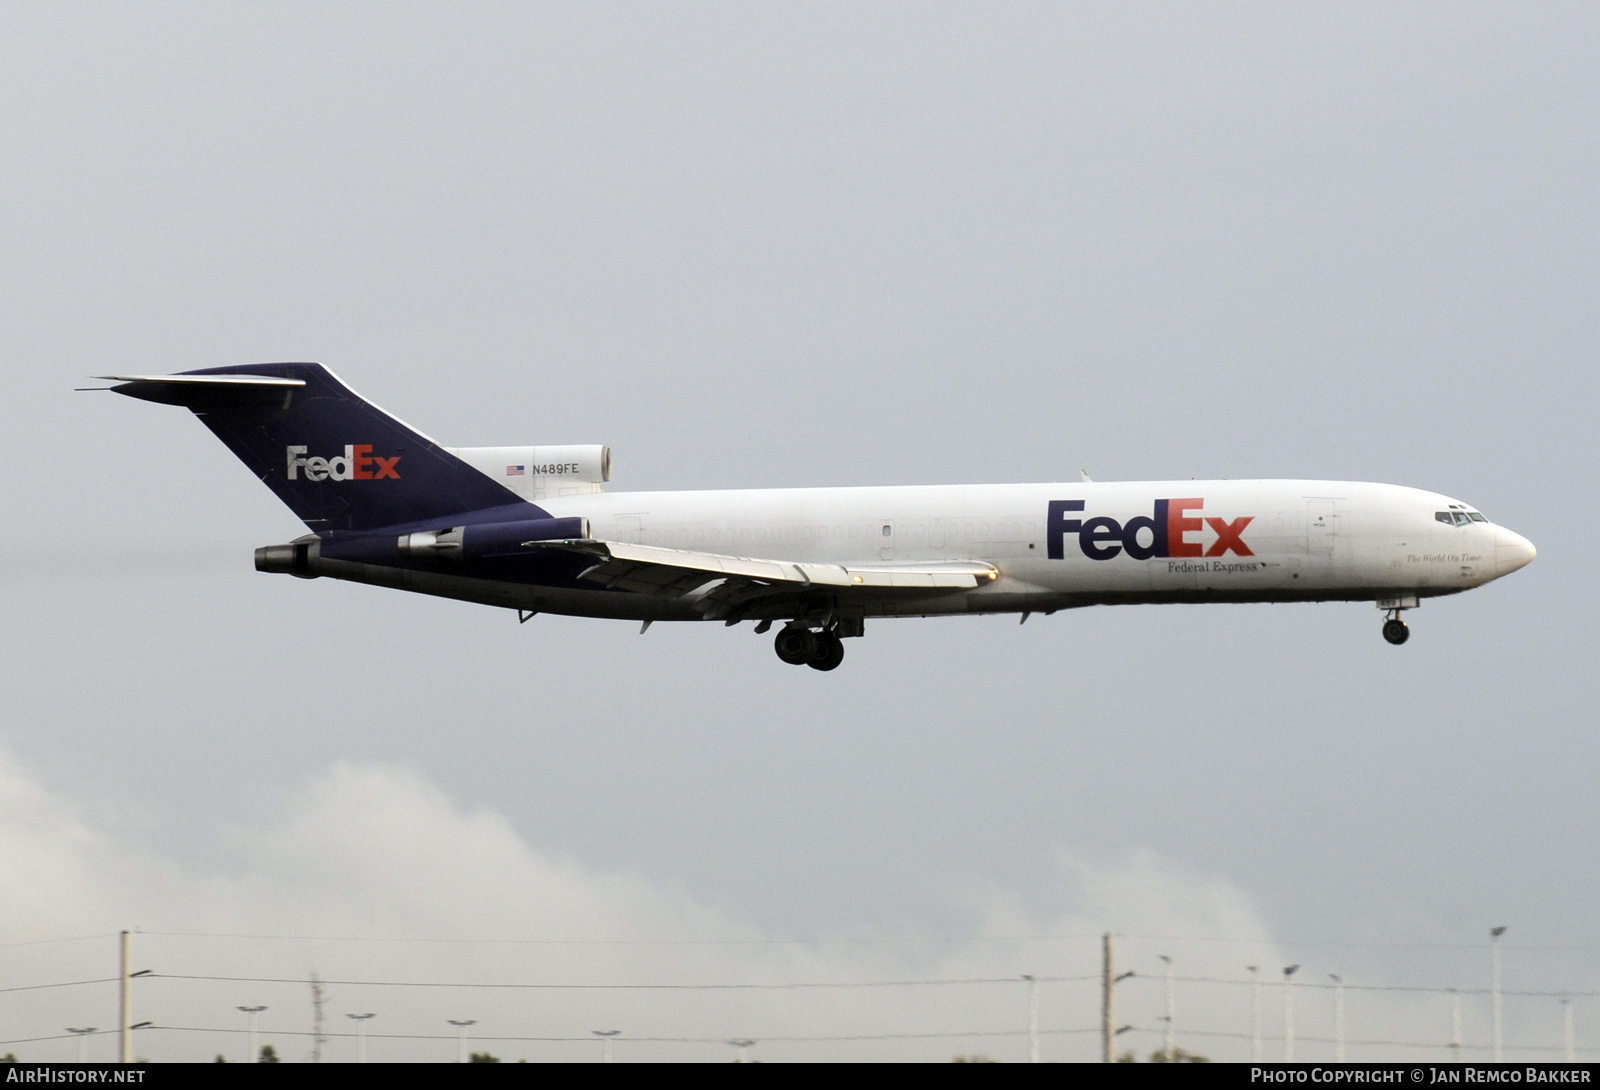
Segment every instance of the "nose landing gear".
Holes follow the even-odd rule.
[[[1417,608],[1420,603],[1418,594],[1410,593],[1378,598],[1376,603],[1379,609],[1386,613],[1386,619],[1381,629],[1383,637],[1389,644],[1398,646],[1405,643],[1409,637],[1409,628],[1401,618],[1403,610]]]
[[[844,656],[844,647],[841,639],[833,628],[814,632],[798,625],[788,625],[779,631],[774,641],[774,649],[780,660],[791,665],[807,665],[819,671],[831,671],[842,663]]]

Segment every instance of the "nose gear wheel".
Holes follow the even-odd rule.
[[[1391,644],[1397,646],[1405,643],[1409,637],[1409,629],[1405,622],[1400,619],[1400,609],[1390,610],[1390,616],[1384,623],[1382,627],[1382,634],[1384,639]]]

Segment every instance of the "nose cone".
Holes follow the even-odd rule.
[[[1496,576],[1502,576],[1522,568],[1536,557],[1536,549],[1530,541],[1511,531],[1497,526],[1495,531],[1496,537]]]

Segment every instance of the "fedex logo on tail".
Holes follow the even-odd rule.
[[[371,455],[372,445],[368,444],[345,445],[343,454],[330,458],[306,457],[307,445],[290,445],[286,447],[288,480],[297,480],[304,469],[304,479],[311,481],[324,481],[400,479],[396,466],[402,456],[384,457]]]
[[[1135,516],[1124,524],[1105,516],[1083,519],[1067,517],[1069,513],[1084,512],[1084,500],[1049,501],[1046,528],[1048,558],[1064,560],[1066,535],[1076,534],[1081,552],[1092,560],[1109,560],[1123,553],[1136,560],[1176,557],[1220,557],[1231,551],[1240,556],[1254,555],[1241,536],[1255,516],[1243,516],[1230,521],[1215,517],[1191,516],[1187,512],[1203,510],[1203,498],[1155,499],[1152,516]],[[1201,534],[1207,525],[1218,535],[1208,548],[1190,536]]]

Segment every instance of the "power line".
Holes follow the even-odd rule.
[[[1077,934],[1044,934],[997,936],[826,937],[811,939],[774,938],[768,939],[627,939],[467,938],[304,935],[236,933],[140,931],[148,936],[293,941],[320,941],[407,944],[517,945],[562,946],[791,946],[955,944],[1046,941],[1075,941],[1089,936]]]
[[[321,983],[363,987],[554,990],[767,991],[944,986],[1016,985],[1018,976],[992,977],[873,980],[859,981],[808,981],[777,983],[733,982],[685,983],[588,983],[372,980],[340,979]],[[269,977],[149,972],[140,979],[156,979],[243,983],[309,985],[310,977]],[[1490,988],[1451,988],[1417,985],[1368,985],[1345,982],[1345,990],[1380,993],[1489,995]],[[1526,998],[1576,999],[1600,997],[1600,991],[1562,989],[1558,990],[1502,990],[1502,995]],[[118,978],[97,978],[81,980],[1,987],[0,994],[73,987],[116,982]],[[1206,976],[1173,976],[1175,982],[1250,987],[1252,980]],[[1082,983],[1099,979],[1095,974],[1068,976],[1035,976],[1039,983]],[[1312,990],[1335,990],[1335,985],[1307,981],[1295,987]],[[1142,984],[1155,978],[1137,978]]]
[[[933,1031],[903,1033],[815,1035],[762,1035],[762,1043],[814,1043],[907,1040],[942,1040],[968,1038],[1026,1038],[1028,1029]],[[487,1043],[592,1043],[590,1036],[474,1034],[473,1041]],[[724,1036],[693,1037],[689,1036],[643,1035],[623,1037],[618,1040],[645,1043],[726,1044]],[[1439,1042],[1372,1038],[1347,1040],[1348,1045],[1368,1047],[1380,1046],[1431,1049],[1441,1048]],[[150,1025],[139,1032],[159,1031],[214,1034],[232,1036],[248,1033],[236,1027],[218,1027]],[[368,1033],[370,1039],[413,1041],[455,1041],[455,1034]],[[1098,1034],[1099,1026],[1080,1028],[1039,1029],[1040,1036],[1060,1037]],[[1228,1039],[1248,1039],[1251,1035],[1237,1032],[1185,1029],[1185,1036]],[[0,1040],[0,1046],[72,1039],[70,1034]],[[1562,1052],[1565,1046],[1531,1045],[1507,1046],[1522,1052]],[[263,1034],[279,1037],[311,1037],[313,1030],[263,1030]],[[1323,1044],[1332,1043],[1334,1038],[1296,1034],[1299,1041]],[[1131,1032],[1159,1035],[1165,1032],[1161,1027],[1128,1027]],[[333,1032],[323,1036],[347,1039],[358,1037],[355,1032]],[[1462,1045],[1466,1050],[1491,1051],[1492,1045]],[[1584,1054],[1600,1054],[1600,1049],[1576,1049]],[[100,1029],[95,1036],[115,1031]],[[1282,1040],[1270,1034],[1265,1040]]]
[[[325,980],[324,984],[366,987],[558,990],[648,990],[762,991],[939,986],[1016,985],[1018,976],[998,977],[789,982],[781,983],[728,982],[694,983],[470,982],[383,980]],[[144,979],[158,979],[294,985],[309,984],[309,977],[265,977],[151,972]],[[1453,988],[1413,985],[1367,985],[1346,983],[1344,987],[1349,991],[1433,994],[1489,995],[1489,989]],[[1600,991],[1560,990],[1502,990],[1503,995],[1530,998],[1591,998],[1600,996]],[[1250,986],[1251,980],[1201,976],[1174,976],[1174,982]],[[1099,979],[1098,975],[1037,976],[1038,983],[1080,983]],[[1333,990],[1335,985],[1307,982],[1295,986],[1310,990]],[[65,984],[32,986],[37,987],[70,986]],[[98,983],[106,981],[86,981],[73,983]]]
[[[116,982],[119,978],[100,978],[96,979],[83,980],[8,987],[0,988],[0,993],[20,992],[79,986],[84,985]]]
[[[141,935],[167,937],[414,944],[582,946],[818,946],[841,945],[931,945],[1061,941],[1100,941],[1100,933],[1044,933],[1015,935],[937,936],[908,936],[728,939],[493,938],[307,935],[261,933],[140,931]],[[1119,938],[1146,941],[1187,942],[1316,949],[1479,950],[1482,943],[1336,941],[1116,932]],[[1600,950],[1597,944],[1507,944],[1505,950],[1565,952]],[[39,942],[77,941],[69,939],[52,939]]]
[[[115,933],[101,933],[101,934],[39,939],[0,943],[0,949],[40,945],[107,939],[115,937]]]
[[[769,991],[937,986],[1017,985],[1018,977],[1003,977],[858,981],[827,981],[776,983],[725,982],[720,983],[663,984],[480,982],[389,981],[328,979],[320,982],[326,985],[407,988],[437,988],[541,990],[642,990]],[[296,985],[310,984],[309,978],[275,978],[190,974],[151,973],[142,979],[158,979]],[[1058,977],[1039,976],[1040,983],[1080,982],[1098,978],[1092,976]]]
[[[1022,1037],[1028,1034],[1027,1029],[1017,1030],[929,1031],[910,1033],[762,1036],[761,1043],[806,1043],[901,1040]],[[593,1043],[593,1036],[513,1035],[497,1036],[473,1034],[473,1042]],[[726,1044],[726,1036],[694,1037],[644,1035],[619,1037],[618,1042],[656,1043]],[[144,1033],[160,1031],[237,1035],[247,1032],[236,1028],[150,1025],[141,1029]],[[436,1041],[456,1041],[454,1034],[369,1033],[365,1036],[373,1040]],[[1085,1029],[1040,1029],[1040,1035],[1059,1036],[1085,1035],[1098,1032],[1098,1027]],[[311,1037],[315,1032],[304,1030],[261,1030],[263,1035],[281,1037]],[[1,1045],[68,1039],[69,1034],[0,1041]],[[354,1039],[359,1035],[353,1032],[326,1032],[323,1037]]]
[[[1345,982],[1342,987],[1349,991],[1385,992],[1432,994],[1490,995],[1492,990],[1487,988],[1445,988],[1415,985],[1362,985]],[[1553,991],[1507,990],[1501,989],[1501,995],[1537,998],[1589,998],[1600,996],[1600,991],[1557,990]],[[1247,979],[1195,976],[1191,977],[1174,977],[1176,981],[1188,983],[1205,983],[1238,986],[1250,986],[1253,982]],[[1295,989],[1332,991],[1340,985],[1306,981],[1294,984]]]

